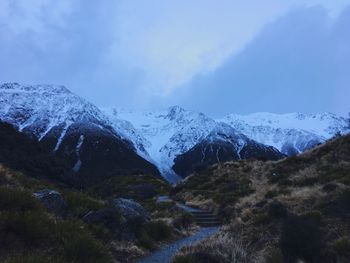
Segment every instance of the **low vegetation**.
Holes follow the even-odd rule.
[[[224,163],[199,172],[193,175],[173,191],[175,198],[188,200],[192,204],[215,211],[228,223],[218,235],[193,247],[183,249],[173,261],[177,263],[184,262],[191,262],[195,263],[208,262],[205,258],[212,258],[212,262],[263,262],[268,263],[291,262],[350,262],[349,242],[350,234],[350,135],[334,139],[301,155],[274,162],[246,161]]]
[[[184,230],[193,227],[193,221],[184,213],[176,207],[174,202],[157,202],[157,197],[161,194],[167,194],[169,189],[168,185],[160,179],[145,175],[134,175],[135,181],[123,176],[119,182],[111,180],[107,183],[112,187],[108,195],[99,195],[98,187],[82,192],[68,186],[44,179],[31,177],[12,169],[0,165],[0,262],[12,263],[23,262],[49,262],[57,263],[66,262],[70,263],[109,262],[130,262],[165,243],[170,242],[188,233]],[[83,217],[92,211],[102,211],[108,207],[112,198],[121,197],[136,200],[149,212],[151,220],[146,222],[134,222],[135,239],[125,240],[115,233],[109,222],[100,221],[95,223],[86,223]],[[49,212],[39,200],[32,193],[43,189],[50,189],[58,191],[65,200],[67,212],[63,215],[59,215]],[[122,224],[117,214],[113,224]]]

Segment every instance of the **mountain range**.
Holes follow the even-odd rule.
[[[170,182],[175,183],[192,173],[197,168],[224,161],[250,158],[265,160],[274,160],[300,153],[317,145],[338,134],[349,133],[349,120],[331,113],[313,114],[292,113],[288,114],[257,113],[249,115],[232,114],[220,119],[215,119],[201,113],[186,110],[178,106],[174,106],[167,109],[139,112],[116,108],[99,108],[62,86],[48,85],[21,85],[17,83],[8,83],[0,86],[0,120],[11,124],[19,130],[36,138],[47,148],[57,155],[66,159],[76,174],[86,183],[94,183],[106,177],[133,172],[144,172],[156,175],[160,174]]]

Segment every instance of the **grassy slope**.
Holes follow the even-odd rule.
[[[180,185],[174,190],[174,194],[177,198],[186,200],[200,206],[215,210],[223,217],[227,224],[221,234],[210,241],[200,245],[185,253],[186,255],[177,258],[176,262],[204,262],[202,258],[211,257],[215,258],[214,262],[231,262],[235,257],[240,262],[295,262],[299,259],[309,262],[350,262],[350,135],[338,138],[301,155],[275,162],[265,162],[251,161],[231,162],[214,166],[190,177],[184,184]]]
[[[18,132],[10,125],[0,122],[0,262],[85,262],[128,262],[165,242],[169,242],[181,236],[191,224],[191,220],[172,203],[158,204],[155,197],[164,194],[168,194],[170,187],[161,177],[136,173],[109,178],[92,187],[83,190],[74,188],[76,177],[68,171],[64,162],[54,157],[48,152],[44,150],[36,140]],[[134,226],[136,238],[133,242],[121,241],[108,225],[85,224],[81,219],[88,211],[95,211],[101,208],[108,207],[110,199],[116,197],[131,198],[142,204],[151,215],[151,222]],[[49,213],[33,196],[33,192],[45,189],[58,190],[63,196],[68,206],[68,215],[63,218]]]
[[[79,191],[41,179],[29,177],[24,174],[0,165],[0,262],[12,263],[23,262],[75,262],[82,262],[86,263],[93,262],[130,262],[137,257],[141,256],[148,251],[156,248],[165,242],[169,242],[180,237],[187,228],[191,226],[192,221],[171,203],[160,204],[156,203],[155,198],[140,198],[133,191],[127,190],[131,183],[135,185],[151,184],[155,187],[155,191],[159,194],[164,194],[168,193],[169,186],[163,181],[147,175],[138,175],[119,177],[119,181],[110,181],[87,192]],[[151,215],[152,220],[148,223],[140,225],[136,231],[137,239],[131,242],[121,241],[104,225],[85,224],[81,219],[88,211],[106,207],[110,198],[116,196],[135,199],[143,204]],[[63,194],[68,206],[68,216],[62,218],[49,213],[31,194],[35,191],[48,188],[56,190]],[[99,196],[102,190],[106,190],[108,184],[108,195]]]

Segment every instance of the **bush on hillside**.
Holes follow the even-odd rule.
[[[37,199],[35,199],[31,193],[23,190],[6,188],[0,188],[0,211],[13,211],[24,212],[30,210],[38,210],[42,207],[41,206]]]
[[[310,215],[298,216],[292,215],[283,223],[282,230],[280,240],[280,246],[284,256],[287,262],[292,262],[298,259],[302,259],[311,262],[318,262],[320,255],[322,243],[322,235],[320,226],[320,222],[319,218]]]
[[[183,213],[174,219],[173,224],[175,228],[180,229],[185,229],[189,227],[193,224],[194,224],[194,218],[192,214],[188,213]]]

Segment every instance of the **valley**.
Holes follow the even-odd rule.
[[[69,263],[149,262],[196,263],[256,262],[275,263],[302,260],[306,262],[346,262],[349,258],[349,194],[350,162],[349,119],[329,113],[315,114],[282,114],[260,113],[242,116],[232,114],[219,120],[175,106],[163,110],[142,112],[110,108],[101,109],[71,92],[63,86],[44,85],[28,86],[9,82],[0,86],[0,233],[3,238],[0,245],[0,261],[8,263],[26,262]]]

